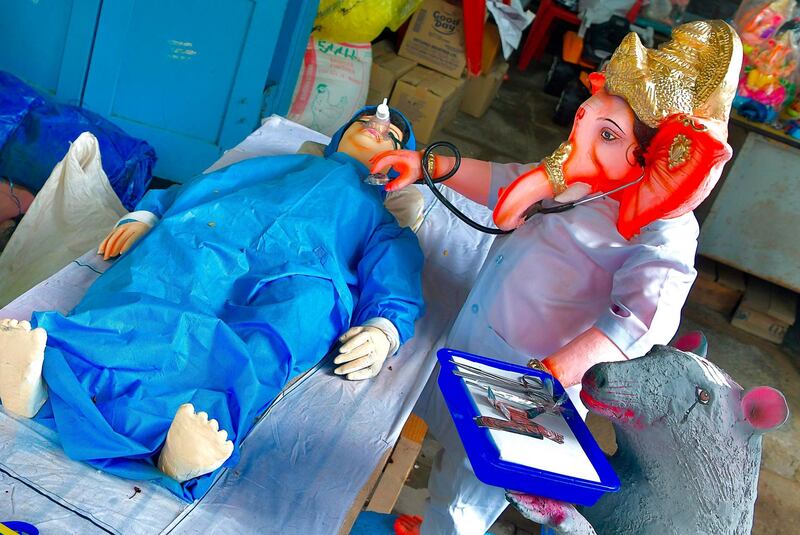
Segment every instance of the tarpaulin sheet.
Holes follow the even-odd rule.
[[[68,151],[70,144],[84,132],[90,132],[98,139],[104,169],[112,187],[122,203],[130,211],[141,198],[149,185],[156,158],[154,149],[144,141],[132,137],[106,119],[86,109],[58,103],[41,95],[18,78],[4,71],[0,71],[0,176],[14,183],[23,185],[34,193],[38,192],[50,175],[52,170]]]

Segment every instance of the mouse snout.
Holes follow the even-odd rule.
[[[584,375],[582,381],[582,387],[591,390],[602,390],[606,385],[608,381],[607,367],[601,364],[597,364],[588,370]]]

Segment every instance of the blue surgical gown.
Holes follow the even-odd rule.
[[[240,443],[257,418],[290,379],[314,366],[335,344],[338,336],[350,327],[380,316],[394,323],[402,342],[413,335],[413,323],[423,310],[421,283],[422,254],[414,233],[399,227],[383,205],[382,190],[362,183],[367,168],[340,152],[326,158],[298,155],[252,159],[196,179],[182,186],[149,192],[136,208],[153,212],[161,220],[90,287],[80,304],[67,317],[55,312],[36,313],[33,322],[48,332],[43,372],[50,398],[38,418],[56,429],[67,455],[123,477],[156,480],[187,501],[203,496],[213,479],[211,474],[180,484],[160,473],[154,465],[177,407],[188,402],[217,420],[237,447],[227,466],[237,463]]]

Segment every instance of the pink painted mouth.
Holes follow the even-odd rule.
[[[636,417],[635,413],[630,409],[623,408],[608,404],[593,397],[589,392],[585,384],[580,393],[580,397],[583,403],[593,412],[602,416],[620,421],[621,422],[629,423],[634,421]]]

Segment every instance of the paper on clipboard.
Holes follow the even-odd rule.
[[[564,435],[564,444],[559,444],[555,442],[492,429],[487,430],[498,450],[502,460],[516,464],[594,482],[600,482],[600,477],[567,423],[562,416],[553,414],[542,414],[533,421]],[[468,385],[468,390],[481,416],[500,418],[504,417],[488,402],[486,390]],[[458,357],[453,357],[454,362],[480,368],[494,374],[514,379],[520,376],[516,373],[487,366]]]

